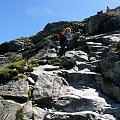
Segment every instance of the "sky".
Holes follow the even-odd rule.
[[[99,11],[102,10],[105,12],[106,8],[106,6],[108,6],[112,9],[116,8],[116,7],[120,6],[120,0],[0,0],[0,44],[4,42],[10,41],[21,37],[28,37],[37,34],[38,32],[43,30],[46,24],[54,22],[63,21],[81,21],[84,19],[94,15]]]

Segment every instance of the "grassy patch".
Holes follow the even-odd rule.
[[[22,108],[17,111],[15,120],[23,120],[24,114],[23,112],[23,108]]]
[[[5,68],[13,69],[17,69],[19,73],[23,73],[24,71],[24,66],[26,65],[26,61],[25,60],[22,60],[8,64]]]
[[[56,58],[58,59],[48,60],[40,60],[36,59],[31,61],[28,63],[29,67],[36,67],[40,65],[46,65],[47,64],[57,66],[58,65],[59,66],[61,62],[61,58]]]
[[[11,63],[5,66],[0,69],[0,83],[2,83],[6,81],[7,80],[14,79],[18,79],[22,77],[23,77],[24,69],[25,64],[26,66],[26,61],[22,59],[19,58],[19,61],[18,59]]]
[[[31,69],[34,67],[36,67],[40,65],[44,65],[49,63],[48,62],[47,60],[43,60],[35,59],[31,61],[28,63],[28,64]]]
[[[54,41],[59,41],[59,35],[57,34],[54,34],[50,35],[44,38],[43,40],[45,41],[49,40]]]
[[[13,79],[14,80],[23,79],[24,78],[24,74],[18,74],[17,76],[13,76],[12,80]]]

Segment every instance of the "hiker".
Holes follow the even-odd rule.
[[[109,5],[108,7],[107,5],[106,12],[106,13],[110,11]]]
[[[60,47],[61,47],[59,51],[59,55],[62,56],[66,51],[68,45],[68,41],[72,40],[72,38],[70,38],[71,32],[72,31],[70,27],[65,28],[62,32],[59,33],[60,41]]]

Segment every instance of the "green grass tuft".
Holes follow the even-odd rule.
[[[19,75],[24,73],[24,66],[26,65],[26,61],[22,59],[23,60],[20,59],[19,61],[17,58],[17,61],[13,62],[9,64],[8,64],[0,69],[0,83],[2,83],[12,79],[17,79],[21,78],[21,75]]]
[[[23,112],[23,108],[22,108],[17,111],[15,120],[23,120],[24,114]]]

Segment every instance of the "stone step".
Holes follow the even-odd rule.
[[[102,78],[101,74],[93,72],[89,72],[91,71],[89,69],[85,69],[77,72],[73,72],[69,71],[68,72],[66,75],[66,80],[69,84],[70,85],[74,87],[75,88],[79,89],[83,87],[83,86],[86,87],[92,87],[96,88],[97,84],[97,81],[101,81],[102,79]]]
[[[97,49],[94,51],[95,50],[91,51],[90,51],[89,55],[90,57],[94,57],[98,60],[100,60],[104,58],[105,58],[106,55],[109,50],[110,49],[106,47],[104,48],[105,47],[101,48],[97,50]]]
[[[107,46],[88,46],[88,49],[93,52],[101,51],[108,50],[110,48]]]
[[[98,66],[101,61],[102,60],[96,60],[87,62],[89,64],[96,66]]]
[[[85,62],[80,62],[76,61],[76,66],[77,66],[79,71],[84,69],[87,68],[91,71],[96,71],[96,66],[94,65],[89,64]]]
[[[3,60],[7,59],[8,58],[4,56],[0,56],[0,61]]]
[[[104,98],[100,97],[98,92],[95,90],[97,89],[89,88],[84,89],[84,88],[80,90],[74,88],[70,86],[66,87],[65,86],[64,95],[60,96],[59,97],[59,98],[53,101],[52,104],[52,105],[56,111],[69,112],[76,112],[87,111],[91,111],[101,113],[107,109],[110,109],[111,108],[109,104],[108,105]]]
[[[100,115],[100,114],[94,112],[88,111],[84,111],[82,112],[69,113],[63,112],[52,112],[47,114],[44,120],[116,120],[113,115],[107,114]]]
[[[91,52],[92,55],[95,55],[102,56],[103,52],[102,51],[98,51],[96,52]]]
[[[87,45],[91,46],[95,45],[94,46],[96,45],[97,47],[98,45],[101,46],[103,44],[101,43],[89,42],[87,42]]]
[[[24,78],[16,81],[12,80],[7,83],[8,84],[2,85],[1,83],[0,88],[0,95],[4,97],[9,97],[18,99],[17,98],[24,100],[28,99],[29,85],[27,81],[26,82],[26,78]]]

